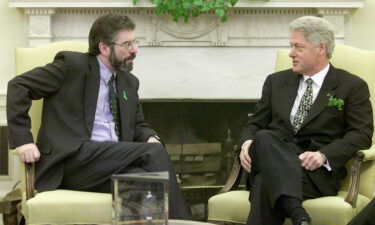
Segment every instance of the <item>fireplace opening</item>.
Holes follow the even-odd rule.
[[[168,153],[172,161],[186,200],[192,210],[194,219],[204,221],[206,220],[207,202],[208,198],[217,193],[225,183],[229,175],[233,163],[234,155],[233,151],[240,137],[242,130],[254,109],[257,100],[203,100],[173,99],[163,100],[151,99],[141,101],[145,119],[153,129],[155,129],[165,142]]]
[[[3,176],[9,176],[9,154],[8,135],[8,127],[6,126],[0,126],[0,177]]]

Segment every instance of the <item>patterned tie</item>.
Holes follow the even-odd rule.
[[[302,97],[296,114],[293,121],[293,127],[296,134],[298,130],[299,130],[304,120],[307,116],[310,110],[313,103],[313,95],[312,82],[313,82],[311,78],[306,79],[307,87]]]
[[[116,76],[112,75],[108,83],[109,87],[110,103],[110,107],[113,119],[113,121],[115,124],[115,130],[119,141],[121,141],[120,117],[119,106],[119,101],[115,91],[115,84],[114,86],[115,77]]]

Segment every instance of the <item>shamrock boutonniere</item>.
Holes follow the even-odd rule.
[[[123,91],[123,97],[127,102],[128,99],[125,89]]]
[[[333,106],[337,107],[340,112],[343,108],[344,104],[344,100],[339,98],[335,98],[332,94],[327,94],[328,98],[329,96],[327,106],[330,107],[335,107]]]

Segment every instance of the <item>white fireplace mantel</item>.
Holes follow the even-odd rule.
[[[239,0],[235,7],[228,10],[229,19],[227,23],[220,23],[215,15],[208,13],[190,21],[189,23],[174,23],[169,16],[157,17],[152,9],[154,5],[148,0],[142,0],[137,5],[133,5],[133,0],[37,0],[9,0],[9,7],[23,8],[29,16],[29,44],[33,46],[58,40],[71,39],[84,39],[86,33],[79,34],[71,29],[79,29],[78,27],[69,28],[60,22],[78,22],[87,25],[91,23],[94,15],[115,12],[126,13],[137,18],[142,17],[140,26],[137,19],[137,27],[144,27],[146,32],[141,45],[146,46],[272,46],[280,46],[287,33],[285,28],[282,32],[279,27],[285,27],[295,16],[306,14],[321,15],[336,25],[336,37],[344,40],[344,24],[345,16],[353,9],[363,7],[364,0],[279,0],[261,1]],[[76,19],[72,20],[68,17]]]
[[[140,42],[139,53],[136,60],[134,73],[141,79],[142,87],[139,94],[143,98],[199,98],[222,99],[256,99],[260,97],[262,84],[267,74],[273,73],[276,49],[289,47],[289,37],[288,24],[296,18],[305,15],[318,15],[323,17],[334,25],[336,42],[344,43],[348,33],[348,23],[353,10],[363,7],[365,0],[277,0],[261,1],[239,0],[235,7],[228,9],[228,19],[227,23],[221,23],[216,15],[209,13],[203,14],[196,18],[192,18],[187,24],[182,21],[174,23],[169,15],[157,16],[149,0],[141,0],[139,4],[134,6],[132,0],[9,0],[9,7],[23,8],[27,16],[29,29],[28,37],[30,46],[34,46],[55,41],[72,40],[87,42],[87,36],[92,23],[100,15],[112,12],[129,15],[136,23],[137,27],[136,32],[137,38]]]

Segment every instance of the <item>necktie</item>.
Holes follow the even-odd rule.
[[[299,130],[305,118],[307,117],[308,113],[310,110],[313,103],[313,97],[312,82],[313,82],[311,78],[306,79],[307,87],[302,97],[296,114],[293,121],[293,127],[296,134],[298,130]]]
[[[114,86],[115,77],[113,74],[108,83],[109,87],[110,106],[111,114],[112,112],[113,121],[115,124],[115,131],[117,135],[119,142],[121,139],[121,134],[120,121],[119,102],[118,98],[115,91],[115,84]]]

